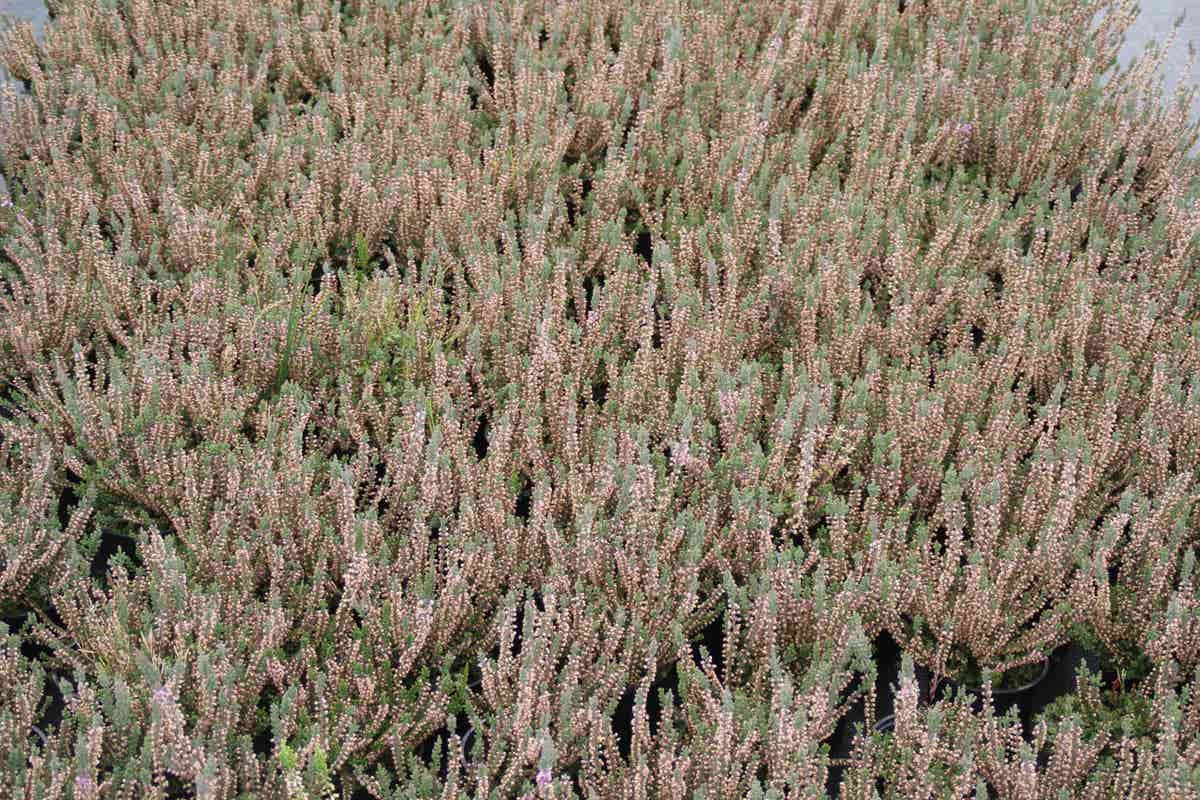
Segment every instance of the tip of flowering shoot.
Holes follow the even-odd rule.
[[[974,128],[973,124],[966,122],[958,124],[955,130],[960,136],[968,136],[973,132]]]

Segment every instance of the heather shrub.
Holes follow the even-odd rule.
[[[1200,797],[1200,622],[1194,575],[1200,516],[1200,161],[1185,155],[1200,135],[1185,119],[1194,88],[1162,98],[1157,48],[1122,73],[1113,64],[1134,5],[1123,0],[832,0],[828,2],[285,2],[60,0],[41,44],[23,22],[3,30],[0,63],[24,88],[0,92],[0,169],[12,193],[0,210],[0,798],[476,798],[1162,797]],[[1066,689],[1018,707],[1000,698],[1044,663]]]

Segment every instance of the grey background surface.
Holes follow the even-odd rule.
[[[1126,39],[1118,55],[1119,66],[1123,69],[1136,57],[1142,54],[1152,40],[1164,46],[1176,20],[1181,14],[1185,15],[1172,46],[1167,52],[1162,65],[1163,80],[1163,102],[1173,104],[1175,88],[1182,82],[1186,86],[1200,83],[1200,54],[1191,72],[1186,74],[1189,41],[1200,52],[1200,0],[1142,0],[1137,18],[1126,32]],[[1200,120],[1200,91],[1191,103],[1190,123]],[[1188,151],[1191,156],[1200,155],[1200,140]]]
[[[1174,91],[1181,81],[1194,85],[1200,82],[1200,58],[1191,73],[1184,75],[1188,56],[1188,43],[1192,42],[1200,51],[1200,0],[1142,0],[1137,18],[1126,34],[1126,40],[1118,55],[1119,66],[1123,69],[1153,41],[1163,46],[1181,12],[1186,13],[1174,43],[1163,62],[1163,102],[1173,102]],[[42,29],[49,20],[43,0],[0,0],[0,14],[7,14],[32,22],[39,37]],[[1191,123],[1200,120],[1200,91],[1191,104]],[[1200,140],[1188,152],[1193,156],[1200,156]],[[7,196],[7,187],[0,177],[0,196]]]

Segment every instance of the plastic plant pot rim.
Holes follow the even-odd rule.
[[[468,742],[474,735],[474,727],[473,724],[468,726],[468,731],[462,736],[462,754],[464,763],[466,762],[468,755]]]
[[[1003,689],[993,688],[992,692],[993,696],[1002,695],[1009,695],[1021,693],[1032,688],[1042,681],[1048,675],[1050,667],[1050,659],[1047,657],[1042,660],[1042,668],[1036,676],[1026,683],[1020,686]],[[982,692],[982,686],[968,686],[966,691],[973,692]]]
[[[1042,666],[1040,672],[1034,677],[1023,685],[1001,689],[993,687],[992,694],[996,696],[1017,694],[1029,690],[1045,679],[1049,672],[1050,666],[1050,658],[1046,657],[1040,662]],[[938,681],[939,685],[948,685],[952,687],[963,685],[948,676],[943,675]],[[980,693],[983,689],[982,685],[966,685],[965,690],[972,693]],[[927,674],[931,674],[926,668],[918,667]]]
[[[1050,660],[1047,658],[1042,661],[1042,669],[1037,676],[1022,686],[1006,689],[993,689],[993,696],[1017,694],[1031,689],[1043,680],[1049,673]],[[885,732],[894,729],[895,713],[880,718],[873,726],[874,732]],[[982,692],[982,686],[978,687],[967,687],[968,692]]]
[[[12,605],[7,605],[0,608],[0,622],[5,623],[10,628],[10,632],[14,632],[26,619],[28,615],[22,608]],[[1,442],[3,437],[0,437]]]

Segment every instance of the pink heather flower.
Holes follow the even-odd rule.
[[[164,685],[154,690],[152,697],[156,703],[164,705],[169,704],[172,700],[172,694],[168,687]]]
[[[552,774],[549,768],[539,770],[536,776],[536,781],[539,788],[544,788],[550,784],[552,780]]]
[[[974,131],[974,125],[968,122],[963,122],[958,125],[956,129],[957,133],[963,136],[968,136]]]
[[[685,466],[689,464],[691,460],[690,445],[690,441],[675,442],[673,450],[674,462],[680,466]]]
[[[730,416],[736,415],[738,398],[733,391],[719,390],[718,396],[719,398],[719,405],[723,413]]]

